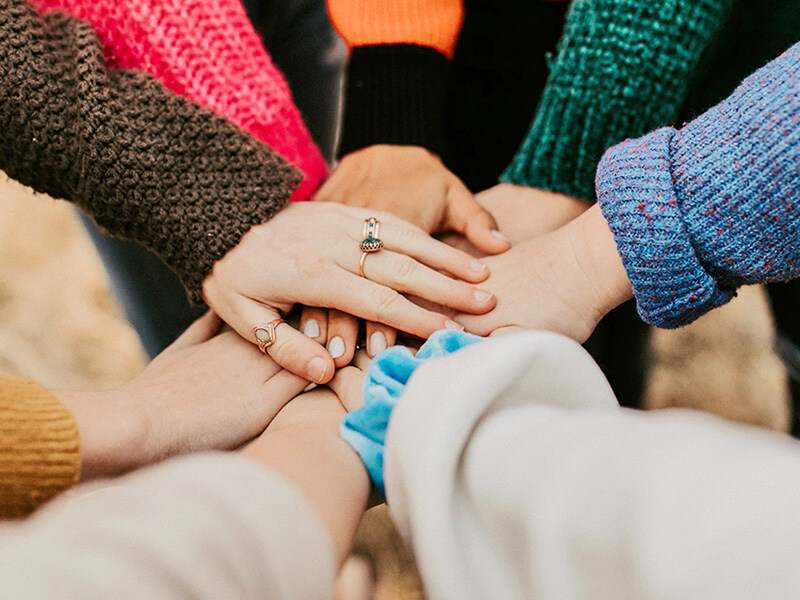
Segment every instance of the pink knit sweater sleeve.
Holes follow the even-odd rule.
[[[319,150],[314,143],[291,96],[287,83],[266,52],[258,35],[249,21],[239,0],[32,0],[40,12],[62,12],[87,21],[92,25],[104,46],[108,65],[118,68],[143,70],[159,80],[170,90],[218,113],[272,148],[302,171],[305,177],[290,200],[307,200],[326,176],[327,166]]]

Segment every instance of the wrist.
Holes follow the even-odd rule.
[[[584,273],[586,282],[586,296],[592,298],[594,308],[601,318],[611,310],[633,297],[633,291],[612,233],[600,209],[599,205],[595,205],[565,227],[568,231],[578,267]]]
[[[119,475],[155,460],[147,455],[147,421],[142,412],[125,392],[123,388],[117,391],[103,392],[56,392],[56,397],[70,410],[76,421],[81,442],[81,480]]]

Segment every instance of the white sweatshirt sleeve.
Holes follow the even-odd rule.
[[[619,409],[605,379],[590,357],[576,344],[553,333],[529,332],[487,341],[425,365],[414,374],[391,419],[387,440],[386,477],[389,508],[414,552],[431,600],[485,598],[566,600],[599,599],[797,599],[800,595],[800,444],[787,437],[690,411],[670,410],[647,413]]]
[[[174,459],[106,484],[78,488],[78,493],[56,501],[26,521],[0,527],[0,563],[4,568],[0,581],[0,598],[50,600],[127,598],[132,599],[293,599],[323,600],[333,596],[335,561],[331,543],[321,520],[301,493],[282,477],[248,459],[226,454],[210,454]]]

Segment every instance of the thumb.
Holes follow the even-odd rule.
[[[510,249],[510,242],[498,231],[496,221],[488,211],[479,204],[475,197],[464,185],[460,180],[456,180],[451,186],[448,202],[448,209],[445,223],[448,228],[460,233],[479,250],[488,254],[497,254]]]
[[[334,364],[329,352],[325,348],[282,320],[278,312],[260,303],[245,299],[237,312],[237,323],[228,322],[245,340],[258,345],[255,328],[261,329],[261,335],[271,329],[275,339],[266,349],[266,353],[281,367],[297,375],[315,383],[326,383],[334,375]],[[268,328],[266,325],[279,321],[273,328]]]

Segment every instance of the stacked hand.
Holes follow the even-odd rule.
[[[252,328],[276,321],[296,304],[334,309],[424,338],[441,328],[460,328],[459,324],[442,315],[413,305],[403,294],[412,294],[468,314],[484,313],[494,308],[494,297],[471,284],[486,280],[488,269],[469,255],[432,238],[422,230],[390,214],[324,202],[290,204],[271,220],[250,230],[235,248],[216,264],[203,285],[204,297],[209,306],[244,338],[256,343]],[[320,335],[312,339],[284,323],[275,328],[275,342],[266,349],[276,362],[290,371],[317,383],[327,382],[333,375],[334,365],[330,354],[318,342],[325,338],[320,325]],[[365,278],[359,275],[363,222],[370,217],[377,217],[382,225],[380,234],[385,249],[371,254],[363,264]]]

